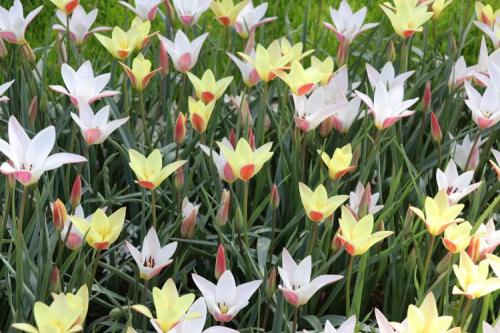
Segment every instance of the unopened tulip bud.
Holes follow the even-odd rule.
[[[197,218],[198,211],[199,209],[199,205],[195,205],[189,201],[187,197],[182,201],[182,214],[181,233],[181,237],[190,239],[194,237]]]
[[[169,56],[166,48],[164,44],[165,43],[160,43],[159,63],[161,68],[161,70],[160,72],[162,76],[164,76],[168,75],[169,71]]]
[[[55,227],[58,231],[62,231],[64,227],[65,222],[67,219],[67,212],[65,207],[63,203],[60,199],[58,199],[53,203],[51,205],[53,218],[53,222]]]
[[[35,95],[31,101],[29,108],[28,113],[29,120],[32,126],[34,125],[38,111],[38,97],[36,96]]]
[[[178,190],[182,189],[185,183],[185,176],[184,169],[181,165],[175,172],[174,181],[174,185],[177,190]]]
[[[331,133],[334,127],[334,121],[333,117],[328,117],[322,122],[319,128],[319,133],[323,138],[328,137]]]
[[[393,62],[396,60],[396,52],[394,42],[391,40],[389,43],[387,51],[387,55],[388,61]]]
[[[438,264],[437,263],[436,270],[437,274],[441,274],[447,271],[448,267],[453,255],[452,254],[451,252],[447,252],[447,254],[442,258]]]
[[[439,122],[434,112],[431,112],[431,134],[433,139],[437,144],[441,144],[443,137]]]
[[[360,218],[361,218],[368,214],[369,214],[369,210],[371,205],[372,196],[371,191],[371,185],[367,184],[363,192],[360,202],[357,214],[359,219]]]
[[[224,248],[222,244],[219,244],[217,251],[216,257],[215,268],[215,278],[218,280],[221,276],[226,270],[226,259],[225,252]]]
[[[236,134],[234,130],[235,129],[231,129],[229,137],[229,141],[233,148],[236,148]]]
[[[243,214],[239,205],[235,212],[234,219],[235,224],[234,222],[236,232],[238,233],[242,232],[243,228],[243,227],[246,222],[244,221]]]
[[[181,112],[180,112],[177,117],[175,124],[174,135],[174,140],[178,146],[182,145],[185,139],[186,133],[186,123],[187,119],[185,115]]]
[[[458,49],[457,43],[455,38],[452,35],[451,37],[451,51],[454,53],[456,53]]]
[[[240,114],[242,121],[241,123],[243,127],[252,125],[253,121],[249,104],[247,100],[246,96],[242,99],[240,110]]]
[[[266,292],[268,297],[272,297],[276,291],[276,284],[277,274],[276,269],[274,266],[267,279],[266,290]]]
[[[277,209],[279,207],[280,201],[280,197],[278,189],[276,184],[273,184],[272,188],[271,189],[270,201],[270,205],[273,209]]]
[[[60,272],[58,268],[57,267],[53,267],[53,268],[50,275],[50,288],[51,292],[55,293],[59,293],[60,291]]]
[[[216,216],[216,220],[219,225],[223,226],[227,223],[229,216],[230,205],[231,199],[231,195],[229,191],[225,189],[224,189],[222,193],[222,196],[220,205]]]
[[[339,236],[341,232],[341,229],[339,228],[332,239],[331,244],[331,248],[334,253],[338,252],[343,246],[341,240]]]
[[[8,56],[8,51],[4,43],[2,38],[0,38],[0,58],[4,58]]]
[[[73,209],[75,209],[80,205],[82,194],[82,186],[81,179],[80,175],[77,175],[73,183],[70,196],[70,202]]]
[[[35,53],[34,52],[31,47],[28,43],[26,43],[21,46],[20,51],[22,56],[26,61],[31,63],[35,63],[36,59]]]
[[[431,81],[427,81],[426,84],[424,93],[422,101],[423,105],[423,112],[425,113],[429,110],[430,110],[432,102],[432,98]]]
[[[252,128],[249,128],[248,137],[248,142],[252,150],[255,151],[256,149],[255,140],[255,136],[254,136]]]

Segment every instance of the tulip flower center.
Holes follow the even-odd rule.
[[[150,256],[147,258],[146,259],[144,263],[144,266],[150,268],[154,268],[155,266],[155,260],[152,256]]]
[[[222,314],[227,314],[229,310],[229,307],[224,303],[220,304],[219,303],[219,307]]]
[[[251,179],[254,174],[255,169],[255,165],[253,164],[249,164],[244,166],[240,169],[240,178],[245,181],[247,181],[250,179]]]
[[[202,99],[205,104],[207,104],[214,100],[215,99],[215,95],[212,93],[207,91],[202,93]]]
[[[229,26],[231,22],[230,18],[226,17],[228,16],[222,16],[224,17],[219,17],[218,20],[221,24],[225,26]]]
[[[456,193],[458,190],[459,189],[452,186],[451,186],[449,188],[448,186],[446,193],[447,191],[448,196],[449,195],[453,193]]]

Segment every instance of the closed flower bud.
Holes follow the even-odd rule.
[[[236,143],[237,139],[236,141],[236,134],[234,130],[235,129],[231,129],[229,137],[229,142],[230,142],[232,147],[235,148],[236,148],[237,143],[236,145]]]
[[[271,187],[270,204],[273,209],[277,209],[279,207],[280,201],[280,197],[278,189],[276,184],[273,184],[272,189]]]
[[[175,171],[174,180],[174,185],[176,189],[180,190],[184,186],[185,180],[184,168],[181,166]]]
[[[431,115],[431,134],[433,139],[437,144],[441,144],[443,137],[439,122],[434,112],[432,112]]]
[[[222,193],[221,202],[218,211],[217,210],[216,220],[219,225],[223,226],[227,223],[229,215],[231,196],[230,192],[228,190],[224,189]]]
[[[51,272],[50,277],[50,288],[51,292],[55,293],[59,293],[60,291],[60,272],[58,268],[54,266]]]
[[[160,73],[161,73],[162,76],[164,76],[168,75],[169,71],[169,56],[166,47],[164,43],[160,43],[159,62],[161,69]]]
[[[35,53],[33,51],[31,47],[28,43],[21,45],[20,51],[22,56],[26,61],[31,63],[35,63],[36,59]]]
[[[178,146],[182,145],[185,139],[186,133],[186,124],[187,118],[182,112],[178,114],[175,124],[174,135],[174,140]]]
[[[32,126],[34,125],[38,111],[38,97],[36,96],[34,96],[31,102],[29,107],[28,114],[29,120]]]
[[[436,272],[437,274],[441,274],[445,272],[448,268],[450,262],[452,258],[452,253],[450,252],[448,252],[440,261],[437,265],[436,268]]]
[[[243,127],[252,125],[253,121],[249,104],[247,99],[245,95],[241,103],[241,107],[239,108],[242,121],[241,123]]]
[[[396,52],[394,42],[391,40],[388,46],[387,53],[387,57],[389,62],[394,62],[396,59]]]
[[[224,248],[222,244],[219,244],[217,251],[216,257],[215,268],[215,278],[218,280],[221,276],[226,270],[226,261],[225,252]]]
[[[424,113],[430,110],[432,102],[432,97],[431,82],[427,80],[424,93],[422,101],[423,105],[423,111]]]
[[[341,234],[341,229],[339,228],[332,239],[331,244],[331,248],[334,253],[338,252],[342,247],[342,243],[340,237],[339,239],[340,232]]]
[[[370,184],[367,184],[363,192],[359,206],[357,214],[358,214],[358,218],[361,218],[368,214],[370,209],[372,199],[371,186]]]
[[[67,212],[65,207],[63,203],[60,199],[58,199],[53,203],[51,205],[52,212],[53,218],[53,222],[55,227],[58,231],[62,231],[64,227],[65,222],[67,218]]]
[[[252,128],[249,128],[248,137],[248,142],[253,152],[254,151],[256,150],[255,140],[255,136],[254,136]]]
[[[266,291],[268,297],[272,297],[276,291],[276,284],[277,274],[276,269],[277,268],[273,267],[269,275],[267,280]]]
[[[182,203],[182,214],[181,233],[181,237],[190,239],[194,237],[195,231],[198,212],[200,205],[195,205],[189,201],[187,197],[185,197]]]
[[[80,205],[82,193],[82,186],[81,179],[80,175],[77,175],[73,183],[70,196],[70,202],[73,209],[75,209]]]

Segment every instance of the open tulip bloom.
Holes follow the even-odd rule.
[[[364,7],[354,13],[346,0],[342,0],[338,9],[330,8],[330,15],[334,25],[326,22],[322,22],[327,28],[335,33],[340,43],[346,41],[350,45],[358,35],[365,31],[376,27],[379,23],[370,23],[364,24],[368,8]]]
[[[436,179],[439,191],[445,191],[449,199],[451,204],[456,204],[463,198],[474,191],[480,186],[481,182],[471,184],[474,176],[474,171],[469,171],[465,172],[460,175],[458,173],[457,167],[453,160],[450,160],[444,172],[439,169],[436,172]]]
[[[279,70],[275,72],[289,87],[292,93],[297,96],[302,96],[310,93],[314,88],[317,83],[320,82],[323,77],[323,74],[320,70],[318,66],[312,66],[306,69],[300,64],[300,62],[296,60],[292,62],[289,73]]]
[[[148,280],[158,275],[161,271],[163,269],[172,263],[173,259],[171,259],[177,247],[177,242],[170,243],[163,247],[161,247],[158,237],[154,228],[151,228],[144,239],[141,252],[138,251],[137,248],[127,241],[125,243],[139,269],[141,279]]]
[[[11,43],[23,45],[27,43],[25,36],[26,30],[28,26],[41,11],[43,6],[38,7],[32,11],[24,18],[23,6],[20,0],[15,0],[13,6],[8,10],[0,6],[0,37]]]
[[[256,85],[260,80],[259,74],[257,72],[254,66],[250,63],[242,61],[233,54],[227,53],[227,54],[236,65],[239,69],[242,75],[243,82],[249,87]],[[253,49],[247,55],[253,60],[255,60],[256,55]]]
[[[211,4],[211,9],[220,24],[226,27],[233,26],[235,23],[236,19],[239,14],[243,9],[251,0],[244,0],[238,3],[234,4],[233,0],[213,0]]]
[[[385,14],[388,16],[395,31],[399,35],[404,38],[408,38],[412,36],[417,32],[421,32],[423,29],[423,25],[434,15],[432,12],[428,12],[428,5],[420,4],[418,0],[393,0],[394,6],[390,3],[386,2],[380,5]]]
[[[204,72],[202,77],[200,78],[189,72],[187,74],[195,90],[197,98],[201,100],[206,104],[208,104],[212,101],[220,98],[233,80],[232,76],[223,78],[217,81],[212,71],[209,69]]]
[[[312,264],[311,256],[307,256],[298,265],[293,259],[285,247],[282,253],[282,263],[283,267],[278,267],[278,271],[281,278],[281,284],[277,287],[281,290],[286,301],[295,307],[305,305],[318,290],[343,278],[343,276],[337,275],[321,275],[311,280]]]
[[[156,16],[157,11],[162,1],[160,0],[135,0],[135,7],[125,1],[118,1],[121,5],[129,9],[140,18],[143,20],[147,20],[152,21]]]
[[[79,114],[71,113],[71,116],[75,122],[79,127],[85,142],[89,145],[101,144],[117,129],[123,125],[128,121],[129,117],[124,118],[112,121],[109,121],[110,106],[105,106],[95,114],[94,114],[89,104],[80,104]]]
[[[360,216],[360,214],[370,214],[374,215],[383,209],[384,205],[376,205],[379,199],[380,193],[371,194],[371,188],[369,184],[365,187],[360,183],[358,181],[355,191],[349,193],[349,203],[348,207],[355,216]]]
[[[299,191],[303,206],[307,216],[311,221],[319,223],[330,217],[341,204],[347,200],[348,196],[346,195],[340,195],[329,197],[325,187],[321,184],[313,191],[306,185],[302,183],[299,183]]]
[[[132,68],[121,62],[120,63],[124,69],[127,75],[131,81],[133,86],[137,91],[141,91],[146,88],[150,81],[152,77],[163,68],[159,68],[151,71],[151,67],[152,65],[150,61],[144,58],[143,54],[139,54],[133,61]]]
[[[135,50],[140,50],[146,44],[150,37],[149,33],[151,26],[150,21],[142,21],[137,18],[132,22],[130,29],[125,32],[124,30],[117,26],[113,27],[111,38],[98,33],[94,35],[100,43],[105,47],[112,56],[120,60],[124,60],[126,58]]]
[[[173,41],[170,40],[163,36],[159,35],[158,36],[161,42],[170,56],[175,69],[183,73],[190,71],[196,64],[203,44],[208,36],[207,32],[192,41],[190,41],[186,35],[180,30],[178,30]]]
[[[479,21],[474,21],[474,23],[485,35],[489,37],[492,43],[496,49],[500,48],[500,15],[497,14],[497,18],[491,26]]]
[[[212,0],[173,0],[173,4],[177,14],[180,20],[184,26],[188,27],[193,25],[197,23],[201,15],[209,9],[211,4]]]
[[[26,186],[36,183],[40,178],[44,172],[56,169],[66,164],[78,163],[82,163],[87,161],[83,156],[67,153],[58,153],[51,155],[50,154],[55,144],[56,136],[55,128],[52,125],[46,128],[30,139],[15,117],[11,115],[8,125],[8,134],[9,142],[0,139],[0,151],[10,160],[0,165],[0,172],[6,175],[12,175],[21,183]]]
[[[11,87],[15,80],[13,80],[8,82],[7,82],[1,85],[0,86],[0,103],[6,102],[10,100],[9,99],[7,96],[4,96],[4,93]]]
[[[257,280],[236,286],[234,277],[230,270],[226,270],[219,279],[216,285],[202,277],[196,274],[192,274],[193,280],[205,299],[209,311],[216,321],[224,323],[232,321],[239,311],[247,306],[251,297],[259,287],[262,281],[261,280]]]
[[[399,86],[404,86],[406,81],[414,74],[414,71],[410,71],[396,76],[394,67],[391,62],[387,62],[379,73],[374,67],[367,63],[366,66],[366,70],[370,84],[373,89],[377,88],[378,84],[381,83],[389,90]]]
[[[83,7],[79,5],[74,10],[69,20],[69,25],[70,37],[73,42],[78,45],[82,44],[87,40],[89,36],[96,32],[108,31],[112,28],[106,27],[98,27],[91,29],[91,27],[96,20],[98,12],[97,8],[87,13],[86,13]],[[61,11],[57,11],[56,16],[60,23],[61,24],[54,24],[53,29],[63,33],[67,33],[67,15]]]
[[[78,108],[82,105],[87,105],[92,103],[105,97],[110,97],[119,94],[119,91],[104,90],[111,77],[110,73],[94,76],[94,72],[90,61],[85,61],[80,67],[77,71],[76,71],[67,64],[63,64],[61,68],[61,74],[66,87],[58,85],[50,85],[49,87],[53,90],[69,97],[72,103]]]
[[[204,145],[199,144],[200,149],[208,156],[212,158],[215,165],[220,179],[230,184],[237,179],[235,175],[231,166],[222,152],[220,154]],[[228,149],[233,149],[230,142],[227,138],[223,138],[220,145],[224,145]]]
[[[353,157],[351,145],[348,144],[343,147],[336,149],[331,157],[325,152],[317,151],[320,155],[322,160],[328,169],[329,176],[331,180],[337,180],[341,178],[348,173],[352,172],[356,169],[356,165],[353,165]]]
[[[467,252],[472,259],[476,262],[484,259],[487,254],[494,252],[496,248],[500,245],[500,230],[496,230],[495,223],[492,217],[486,224],[481,224],[476,231],[471,240]]]
[[[256,7],[255,8],[251,0],[240,12],[236,18],[234,27],[236,31],[241,37],[246,38],[251,34],[255,32],[258,27],[268,23],[272,22],[278,18],[276,17],[272,17],[266,18],[264,17],[268,7],[268,3],[263,3]]]
[[[445,247],[450,253],[454,254],[459,253],[465,250],[470,243],[471,237],[472,225],[467,221],[460,224],[455,224],[449,225],[446,229],[442,240]]]

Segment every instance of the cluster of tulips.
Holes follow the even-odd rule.
[[[301,326],[300,314],[314,314],[315,304],[329,296],[323,291],[343,283],[345,298],[336,291],[337,303],[330,313],[341,314],[344,321],[323,320],[324,332],[422,333],[468,332],[473,326],[485,333],[500,332],[498,301],[500,286],[500,257],[495,254],[500,238],[495,222],[499,208],[500,152],[496,151],[500,113],[500,9],[476,2],[474,23],[497,50],[489,52],[487,39],[483,36],[477,65],[467,66],[464,56],[459,56],[443,81],[450,95],[466,105],[472,135],[443,133],[442,124],[453,120],[433,108],[433,91],[429,80],[421,99],[411,87],[417,69],[409,71],[413,40],[458,0],[395,0],[379,5],[392,25],[401,48],[397,67],[393,41],[389,50],[389,61],[379,70],[351,47],[358,36],[375,30],[379,23],[365,23],[367,7],[354,12],[346,0],[330,11],[331,21],[317,25],[338,39],[336,57],[306,49],[306,43],[294,43],[284,37],[262,46],[256,36],[259,28],[277,21],[279,17],[266,17],[267,2],[254,7],[252,0],[153,0],[117,1],[135,17],[127,28],[93,27],[99,10],[85,11],[90,4],[80,0],[53,0],[25,15],[21,0],[15,0],[11,8],[0,7],[0,57],[9,58],[9,52],[19,52],[25,72],[0,86],[1,116],[8,128],[0,140],[0,151],[4,159],[0,167],[6,185],[0,239],[8,239],[15,258],[15,270],[9,265],[16,300],[0,312],[12,320],[10,328],[32,333],[64,333],[85,331],[87,314],[93,312],[93,294],[105,292],[99,278],[112,279],[114,262],[132,258],[135,267],[124,273],[143,286],[141,302],[111,302],[115,308],[109,316],[122,324],[106,331],[201,333],[220,333],[265,331],[271,328],[267,316],[283,317],[283,300],[290,304],[285,329],[295,333]],[[69,152],[52,153],[62,129],[49,126],[37,132],[40,116],[36,98],[27,112],[9,108],[9,95],[18,80],[42,81],[36,62],[37,49],[32,48],[25,35],[28,26],[37,15],[55,5],[57,22],[52,28],[56,32],[61,84],[49,84],[44,94],[53,94],[51,112],[73,120]],[[388,207],[383,204],[388,195],[382,186],[380,152],[394,140],[393,159],[405,140],[401,123],[421,115],[421,132],[416,134],[416,160],[422,156],[425,135],[433,141],[435,178],[419,179],[418,171],[408,168],[419,201],[409,204],[406,216],[396,216],[401,225],[385,231]],[[372,260],[404,252],[419,233],[422,269],[412,271],[415,295],[400,322],[375,307],[362,311],[364,276]],[[22,282],[29,241],[24,239],[30,205],[43,205],[54,223],[41,234],[51,243],[51,297],[37,297],[28,313],[22,309],[22,297],[32,291]],[[126,190],[141,192],[146,225],[132,227],[128,207],[116,198],[109,198],[109,206],[86,212],[103,194],[92,188],[100,181],[93,169],[104,167],[96,158],[114,154],[127,162],[130,170],[120,170],[119,178],[129,171],[135,181]],[[199,228],[214,230],[206,241],[218,244],[214,263],[200,261],[196,267],[180,268],[164,280],[166,268],[190,253],[186,245],[200,237]],[[278,209],[293,210],[289,193],[274,182],[274,173],[288,172],[302,206],[295,219],[306,218],[295,233],[279,238],[288,221],[278,221]],[[226,76],[227,70],[204,68],[198,63],[208,40],[219,40],[227,60],[232,62],[240,75]],[[54,186],[46,173],[66,166],[65,178],[76,172],[66,203],[53,192],[50,206],[38,192],[37,186]],[[109,73],[96,74],[94,60],[85,60],[81,50],[92,41],[114,61]],[[226,35],[200,34],[200,18],[210,9]],[[282,168],[285,145],[274,131],[289,136],[297,159],[293,170]],[[161,125],[151,119],[153,105],[147,101],[154,80],[161,81],[159,105]],[[83,271],[83,285],[75,286],[67,267],[78,261],[91,262]],[[349,72],[352,61],[365,61],[367,82],[354,82]],[[162,212],[168,203],[180,218],[172,237]],[[359,131],[371,132],[369,146],[349,139],[355,124],[364,122]],[[203,168],[210,170],[214,187],[193,184],[192,176]],[[216,208],[208,208],[188,197],[188,183],[201,199],[209,190]],[[457,299],[458,316],[442,312],[441,299]],[[170,83],[178,86],[178,95],[167,102],[164,83],[175,73]],[[486,191],[494,192],[491,202],[471,204],[474,194]],[[161,146],[158,132],[169,126],[171,151]],[[132,133],[140,144],[120,142],[119,131]],[[267,206],[271,213],[270,224],[255,227]],[[251,305],[256,297],[264,305],[263,321]],[[336,275],[330,265],[342,255],[346,263]],[[241,327],[238,317],[256,316],[252,327]],[[252,201],[268,188],[265,208]],[[18,209],[15,203],[16,182],[21,185],[22,199]],[[166,36],[152,30],[159,23],[169,25]],[[201,276],[205,266],[213,267],[214,279]],[[200,212],[206,210],[210,222],[200,226]],[[236,249],[232,271],[226,249]],[[0,280],[0,295],[12,288],[11,284]],[[236,95],[230,95],[236,82],[245,88]],[[229,110],[234,123],[221,116],[222,109]],[[467,214],[467,209],[478,211],[481,204],[481,216]],[[436,295],[436,286],[444,281],[446,286]],[[121,112],[115,108],[121,97],[124,101]],[[424,194],[424,187],[433,188],[431,197]],[[354,179],[356,186],[350,193],[346,189]],[[285,114],[285,105],[294,111],[291,117]],[[482,303],[481,318],[473,317]],[[333,137],[336,146],[324,144]],[[142,246],[138,247],[135,240],[143,237]],[[405,165],[413,163],[405,153]],[[81,155],[76,153],[82,138]],[[244,43],[233,42],[237,35]],[[379,193],[371,193],[375,183]],[[192,156],[182,153],[189,148]]]

